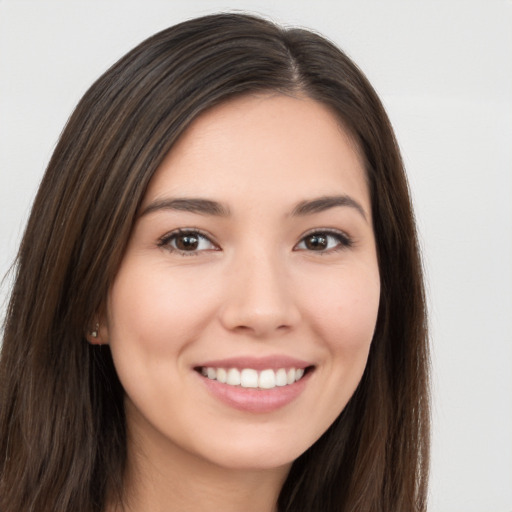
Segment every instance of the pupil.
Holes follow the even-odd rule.
[[[322,250],[326,248],[327,246],[327,238],[325,235],[321,234],[316,234],[311,236],[306,239],[306,245],[308,249],[315,250]]]
[[[197,248],[199,241],[197,236],[192,234],[182,235],[178,237],[176,241],[176,245],[179,250],[189,251]]]

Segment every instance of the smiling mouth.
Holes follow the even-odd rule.
[[[194,368],[198,373],[207,378],[229,386],[241,388],[245,388],[265,390],[281,387],[289,386],[301,380],[306,374],[311,372],[315,368],[312,366],[304,368],[296,368],[264,369],[260,371],[250,368],[239,369],[235,368],[209,367],[198,367]]]

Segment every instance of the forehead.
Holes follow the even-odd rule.
[[[348,193],[358,196],[358,200],[370,206],[364,166],[359,149],[348,132],[327,106],[309,98],[262,94],[232,99],[203,113],[185,131],[160,165],[148,188],[145,203],[166,195],[179,196],[198,196],[228,201],[241,197],[248,199],[252,197],[285,203],[316,196]]]

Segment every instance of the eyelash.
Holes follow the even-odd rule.
[[[321,254],[327,254],[340,251],[349,248],[353,246],[353,242],[352,238],[345,233],[341,231],[333,229],[321,229],[315,228],[302,236],[300,242],[296,245],[294,249],[301,244],[305,243],[306,239],[315,235],[319,237],[323,236],[327,238],[334,238],[337,242],[337,246],[329,248],[325,250],[313,251],[315,250],[310,250],[307,252],[317,252]],[[307,248],[302,250],[308,250]]]
[[[179,236],[189,236],[198,238],[200,243],[205,240],[216,248],[208,250],[219,250],[218,246],[210,239],[210,237],[199,230],[194,228],[189,229],[179,229],[165,235],[158,241],[158,246],[166,249],[173,253],[177,253],[183,256],[195,256],[202,252],[201,250],[193,250],[189,251],[180,249],[171,245]]]
[[[195,256],[206,250],[220,250],[218,246],[211,240],[209,236],[199,230],[194,228],[186,229],[181,228],[165,235],[158,241],[158,246],[183,256]],[[308,252],[317,252],[321,254],[326,254],[339,251],[353,246],[353,240],[344,232],[332,229],[314,229],[302,236],[298,244],[294,245],[294,250],[304,250]],[[191,250],[184,250],[172,245],[173,240],[175,242],[179,236],[187,236],[199,238],[198,245],[202,241],[206,241],[216,248],[213,249]],[[298,245],[305,244],[308,237],[313,237],[315,234],[317,237],[334,238],[337,242],[336,246],[329,248],[316,251],[308,248],[298,249]]]

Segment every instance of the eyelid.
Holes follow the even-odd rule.
[[[157,246],[173,252],[188,256],[196,255],[207,250],[220,250],[219,246],[213,239],[211,235],[198,228],[190,227],[192,228],[178,228],[167,233],[158,239]],[[204,249],[200,250],[184,251],[172,246],[170,242],[172,239],[180,235],[186,235],[188,234],[195,235],[204,240],[207,240],[215,249]]]
[[[354,242],[352,238],[345,232],[341,230],[332,228],[315,228],[310,230],[309,230],[301,236],[299,242],[295,245],[293,250],[302,250],[310,252],[316,252],[324,254],[341,250],[352,247]],[[333,237],[337,239],[339,243],[336,247],[324,250],[315,251],[306,249],[308,248],[300,249],[297,247],[304,242],[307,237],[316,234],[322,234]]]

